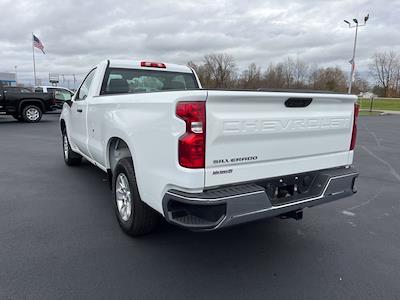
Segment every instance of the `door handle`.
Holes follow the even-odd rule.
[[[81,113],[82,112],[84,111],[81,109],[77,109],[76,111]]]

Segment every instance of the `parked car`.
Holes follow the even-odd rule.
[[[35,87],[35,92],[46,93],[54,93],[55,103],[54,107],[60,109],[61,109],[66,100],[71,98],[74,94],[74,92],[73,91],[69,89],[64,87],[48,86],[39,86]]]
[[[83,157],[107,173],[112,188],[116,215],[121,228],[128,234],[137,235],[148,233],[154,228],[160,214],[169,222],[193,230],[212,230],[268,217],[301,218],[303,209],[353,195],[358,171],[352,166],[355,143],[358,109],[356,96],[344,94],[279,91],[280,92],[211,90],[203,89],[194,70],[186,66],[151,62],[108,60],[99,64],[90,71],[74,96],[64,105],[60,118],[65,163],[70,166],[79,165]]]
[[[55,100],[53,94],[45,93],[36,93],[27,88],[21,87],[11,87],[8,86],[4,87],[0,87],[0,113],[4,114],[11,115],[18,120],[32,123],[41,121],[42,114],[52,110],[55,104]]]

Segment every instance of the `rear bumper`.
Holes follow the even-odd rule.
[[[163,207],[165,218],[171,223],[193,230],[211,230],[265,218],[283,215],[295,211],[347,197],[355,193],[355,180],[358,175],[357,170],[353,167],[322,170],[312,173],[313,179],[307,192],[292,192],[291,196],[277,198],[270,190],[272,186],[278,191],[277,187],[273,185],[278,183],[285,185],[285,181],[293,183],[294,177],[297,181],[304,174],[296,174],[279,178],[268,179],[251,183],[235,185],[208,190],[201,193],[189,193],[176,190],[168,190],[163,199]],[[297,191],[297,187],[293,190]]]

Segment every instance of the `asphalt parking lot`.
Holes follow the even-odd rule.
[[[66,167],[63,161],[57,115],[45,115],[43,121],[37,124],[18,123],[10,117],[0,116],[0,299],[17,298],[49,299],[68,298],[142,299],[147,298],[198,299],[267,299],[300,299],[400,299],[400,116],[360,117],[356,165],[361,173],[357,186],[359,192],[353,197],[306,210],[302,221],[271,219],[215,232],[194,233],[163,223],[154,234],[137,239],[125,235],[119,228],[114,215],[111,198],[104,173],[88,163],[76,168]]]

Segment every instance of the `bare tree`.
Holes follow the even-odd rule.
[[[338,67],[329,67],[327,68],[319,68],[312,71],[310,75],[310,87],[313,89],[323,90],[327,90],[341,92],[345,92],[347,87],[346,80],[346,76],[344,72]]]
[[[361,76],[356,70],[355,75],[355,80],[352,86],[352,89],[353,93],[358,94],[362,92],[366,92],[370,89],[368,81],[361,77]]]
[[[297,57],[295,58],[291,57],[287,57],[285,61],[282,64],[283,73],[285,82],[284,86],[287,88],[302,88],[306,86],[307,75],[308,71],[308,65]]]
[[[191,68],[197,73],[199,72],[200,67],[201,66],[192,61],[189,61],[187,64],[187,66]]]
[[[318,80],[320,71],[317,64],[312,64],[310,68],[309,67],[308,82],[308,87],[311,89],[317,89]]]
[[[204,56],[202,63],[198,64],[194,63],[193,61],[189,61],[187,65],[195,70],[201,82],[203,87],[208,88],[230,88],[234,87],[237,76],[236,69],[236,65],[232,56],[225,53],[220,53],[216,54],[209,54]]]
[[[263,87],[268,88],[283,88],[285,85],[285,80],[283,68],[283,64],[281,63],[275,65],[272,63],[270,63],[267,68],[267,69],[263,75]]]
[[[251,63],[245,71],[243,71],[238,81],[238,84],[240,88],[251,89],[256,89],[261,87],[261,68],[256,65],[255,63]]]
[[[398,74],[399,63],[399,59],[395,53],[391,51],[392,52],[383,52],[375,53],[372,58],[372,62],[370,65],[370,69],[371,73],[377,81],[378,85],[382,87],[384,91],[384,95],[385,97],[389,96],[391,86],[395,82],[394,78],[396,74]]]
[[[211,75],[211,79],[215,82],[213,87],[220,88],[227,88],[231,86],[233,82],[236,78],[236,65],[232,56],[228,54],[224,53],[219,53],[215,54],[209,54],[204,57],[204,64],[205,72]]]
[[[283,62],[282,67],[283,65],[283,71],[285,82],[285,86],[286,88],[290,88],[293,86],[294,78],[294,74],[295,64],[292,58],[291,57],[287,57],[287,59]]]
[[[203,87],[209,88],[211,87],[215,87],[215,85],[210,73],[206,70],[205,66],[201,64],[197,64],[192,61],[189,61],[187,65],[193,69],[195,71],[198,76],[201,83]]]
[[[394,94],[398,97],[400,94],[400,63],[397,63],[397,65],[393,78],[393,86]]]
[[[293,72],[294,84],[295,88],[304,88],[307,84],[306,79],[307,81],[308,69],[308,65],[297,57],[293,65]]]

